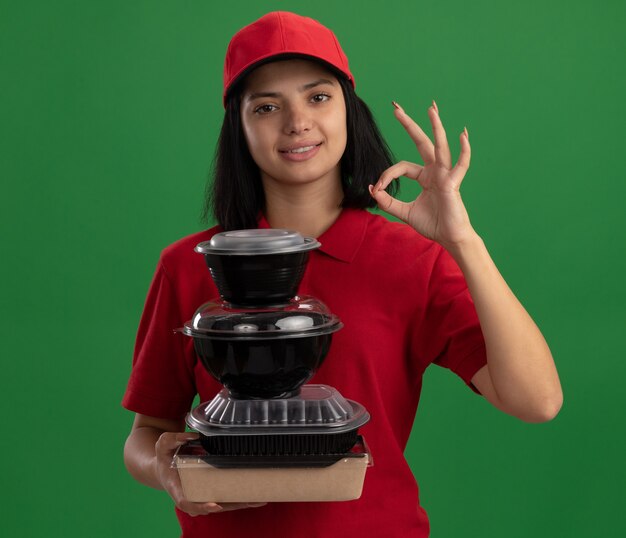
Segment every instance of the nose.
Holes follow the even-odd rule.
[[[284,129],[286,134],[298,134],[309,131],[311,130],[313,121],[310,111],[304,105],[298,104],[292,104],[287,107],[287,113],[285,116],[285,120]]]

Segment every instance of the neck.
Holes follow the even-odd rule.
[[[332,225],[339,216],[342,209],[340,205],[343,198],[343,192],[340,181],[314,182],[308,184],[292,185],[279,184],[263,179],[266,200],[265,215],[268,222],[272,228],[281,228],[294,230],[308,237],[319,237]]]

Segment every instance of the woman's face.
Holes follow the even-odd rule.
[[[263,180],[285,184],[303,184],[317,181],[340,182],[340,161],[347,144],[346,113],[343,93],[336,78],[327,70],[315,63],[304,60],[289,60],[269,63],[254,70],[247,78],[241,102],[242,126],[251,155],[260,169]]]

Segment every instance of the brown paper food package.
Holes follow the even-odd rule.
[[[366,469],[370,460],[368,452],[345,457],[326,467],[276,467],[256,468],[252,467],[220,468],[213,466],[194,455],[175,455],[174,463],[177,467],[186,499],[195,502],[291,502],[314,501],[341,501],[358,499],[361,495]]]

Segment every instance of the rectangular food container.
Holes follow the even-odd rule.
[[[172,465],[178,470],[186,500],[197,502],[279,502],[342,501],[358,499],[361,495],[366,469],[373,464],[370,453],[360,435],[359,441],[348,453],[337,455],[251,457],[233,456],[209,456],[199,443],[194,441],[181,446],[176,452]]]

